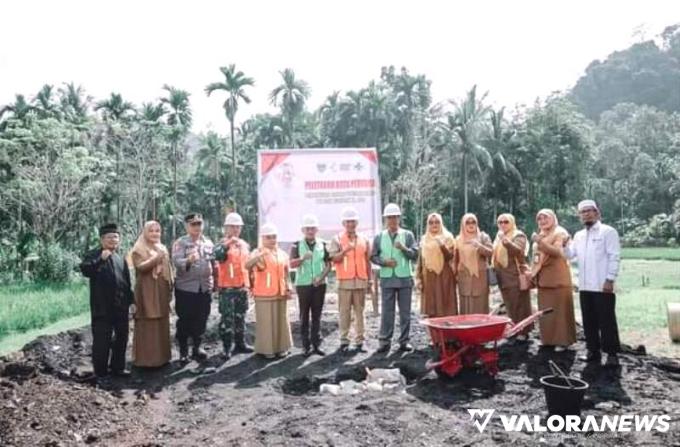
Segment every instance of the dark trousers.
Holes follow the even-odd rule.
[[[93,338],[92,353],[92,360],[94,372],[96,376],[101,377],[108,375],[109,369],[113,372],[120,372],[124,370],[126,361],[125,357],[128,340],[129,324],[127,312],[111,315],[98,317],[94,317],[91,322],[91,326]]]
[[[393,335],[395,315],[395,304],[398,304],[399,311],[400,329],[399,343],[404,344],[409,341],[410,327],[412,292],[412,287],[406,287],[394,288],[390,287],[382,287],[381,290],[381,322],[379,338],[381,346],[390,344]]]
[[[300,313],[301,331],[301,336],[303,347],[310,348],[310,315],[311,317],[311,345],[317,347],[321,344],[320,327],[320,321],[325,298],[326,288],[326,284],[316,286],[299,286],[296,288],[298,297]]]
[[[211,295],[207,292],[189,292],[175,289],[175,309],[177,314],[176,333],[176,338],[181,348],[186,348],[188,343],[188,339],[191,338],[195,348],[199,347],[201,342],[201,338],[205,332],[207,322],[211,308]]]
[[[618,329],[615,311],[615,307],[616,295],[611,293],[580,291],[580,303],[587,350],[593,352],[598,352],[601,350],[609,354],[616,354],[620,349],[620,345]]]

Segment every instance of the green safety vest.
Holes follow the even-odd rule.
[[[312,285],[313,279],[321,275],[325,267],[325,253],[323,243],[320,239],[317,239],[313,249],[311,250],[313,255],[312,259],[306,260],[301,263],[297,269],[295,281],[295,286],[307,286]],[[298,252],[300,257],[303,257],[310,249],[307,243],[303,238],[298,245]]]
[[[383,266],[380,270],[380,278],[390,278],[395,276],[399,278],[408,278],[412,276],[412,262],[404,255],[402,251],[394,247],[394,245],[388,231],[384,230],[381,235],[380,250],[381,259],[386,260],[391,258],[397,261],[397,266],[393,268]],[[399,228],[395,241],[393,242],[400,241],[402,245],[406,246],[405,239],[406,232]]]

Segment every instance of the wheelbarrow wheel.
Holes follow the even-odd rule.
[[[450,381],[454,378],[448,374],[440,367],[435,367],[434,370],[435,373],[440,380]],[[438,362],[441,360],[441,356],[439,352],[435,352],[433,358],[433,362]]]

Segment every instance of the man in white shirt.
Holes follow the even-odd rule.
[[[617,230],[600,222],[601,215],[597,204],[592,200],[583,200],[578,205],[578,212],[585,229],[578,231],[565,249],[565,253],[569,259],[577,259],[579,274],[579,282],[580,304],[588,354],[581,359],[590,362],[599,362],[601,358],[601,351],[607,353],[606,366],[618,366],[617,353],[620,349],[619,337],[615,309],[615,301],[614,284],[618,274],[620,258],[620,245]]]

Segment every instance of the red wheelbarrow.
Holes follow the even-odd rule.
[[[531,315],[516,324],[506,317],[494,315],[475,314],[439,317],[421,320],[421,323],[427,327],[435,350],[435,358],[427,362],[426,366],[429,370],[434,369],[439,377],[453,377],[464,367],[472,367],[479,362],[492,377],[498,373],[498,359],[497,342],[517,335],[524,329],[543,316],[553,311],[550,307]]]

